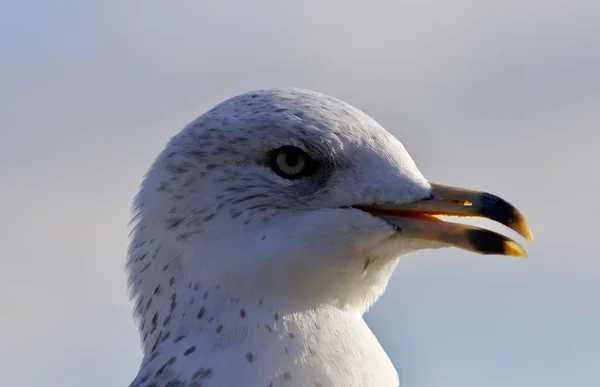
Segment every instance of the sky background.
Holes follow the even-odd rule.
[[[0,10],[0,386],[127,386],[136,374],[141,354],[124,272],[130,204],[143,174],[171,135],[218,102],[254,88],[291,85],[325,92],[348,102],[371,115],[403,142],[426,177],[433,181],[487,190],[506,198],[526,214],[535,235],[528,260],[478,256],[454,249],[410,255],[401,261],[386,293],[365,317],[399,370],[402,387],[600,386],[600,255],[597,250],[600,202],[600,2],[596,1],[353,1],[171,1],[143,0],[68,1],[2,0]],[[514,236],[499,226],[480,223]]]

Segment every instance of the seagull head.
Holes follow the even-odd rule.
[[[170,140],[147,174],[135,202],[135,227],[128,261],[130,282],[137,297],[150,296],[161,286],[198,286],[219,288],[234,295],[251,294],[285,300],[287,304],[307,308],[329,303],[340,308],[366,310],[383,292],[400,256],[426,249],[457,247],[474,253],[525,256],[523,248],[513,240],[488,230],[442,220],[443,216],[488,218],[506,225],[528,239],[532,236],[523,217],[512,205],[492,194],[431,183],[423,176],[402,144],[371,117],[349,104],[320,93],[296,89],[267,89],[243,94],[221,103],[192,122]]]

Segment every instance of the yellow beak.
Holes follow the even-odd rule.
[[[528,241],[532,241],[533,235],[522,214],[513,206],[497,196],[483,192],[436,184],[431,184],[433,189],[430,197],[416,202],[405,204],[384,203],[373,205],[355,207],[387,221],[397,230],[396,236],[402,238],[408,238],[434,242],[463,249],[482,254],[495,254],[522,257],[526,258],[527,254],[523,247],[513,240],[492,231],[477,227],[443,221],[439,217],[447,216],[466,217],[480,217],[496,221],[514,230]]]

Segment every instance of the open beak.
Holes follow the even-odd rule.
[[[367,206],[354,206],[386,221],[395,228],[397,237],[414,239],[439,243],[444,245],[451,246],[482,254],[495,254],[522,257],[526,257],[527,253],[518,243],[497,233],[482,228],[444,221],[438,218],[447,216],[466,217],[480,217],[496,221],[512,229],[529,241],[533,240],[533,235],[522,214],[513,206],[504,200],[494,195],[488,193],[437,184],[432,184],[432,193],[430,197],[416,202],[405,204],[385,203]]]

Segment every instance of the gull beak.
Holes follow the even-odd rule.
[[[528,241],[532,241],[533,235],[522,214],[513,206],[504,200],[494,195],[488,193],[437,184],[432,184],[432,194],[427,198],[416,202],[405,204],[384,203],[367,206],[355,206],[355,208],[368,212],[375,216],[383,219],[396,229],[396,237],[407,238],[439,243],[443,245],[456,247],[477,253],[526,257],[527,253],[518,243],[497,233],[485,229],[467,225],[443,221],[439,217],[453,216],[458,217],[475,217],[486,218],[500,223],[512,229]]]

